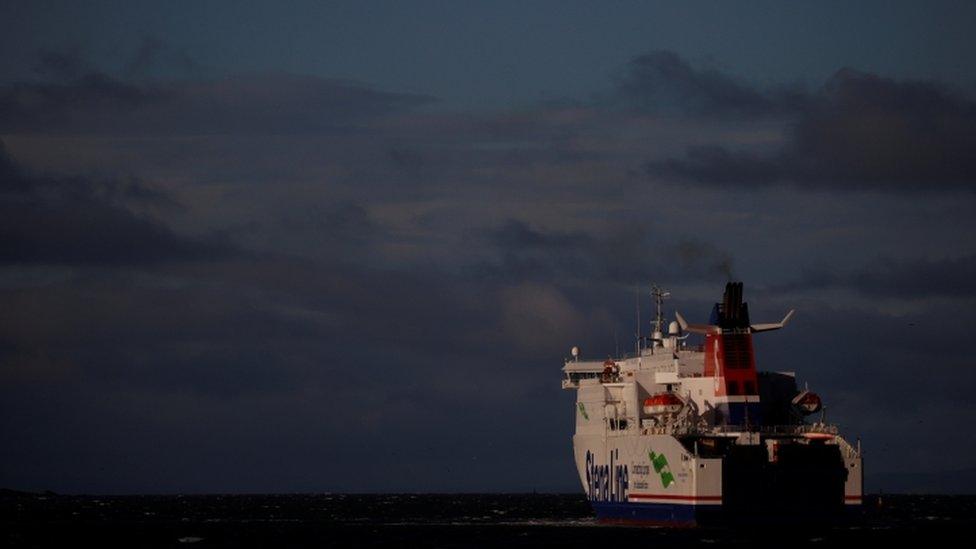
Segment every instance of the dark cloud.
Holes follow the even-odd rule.
[[[783,87],[764,90],[751,86],[715,69],[702,69],[693,67],[688,61],[671,51],[661,50],[636,57],[629,63],[625,77],[618,83],[617,98],[626,106],[652,112],[666,111],[676,108],[686,113],[703,116],[725,116],[748,117],[790,114],[804,107],[810,99],[803,89]]]
[[[555,231],[547,232],[534,228],[522,221],[511,219],[498,228],[489,231],[488,236],[501,248],[513,250],[529,250],[533,249],[550,250],[565,250],[580,246],[588,245],[592,240],[590,236],[582,232],[568,233]]]
[[[202,71],[199,63],[183,50],[174,48],[154,35],[145,38],[133,57],[126,63],[122,73],[130,77],[143,77],[153,74],[170,72],[183,76],[192,76]]]
[[[646,169],[651,175],[682,179],[708,185],[734,185],[738,187],[755,187],[781,183],[790,183],[817,188],[846,189],[867,188],[887,190],[973,189],[976,172],[976,101],[933,81],[897,80],[848,69],[838,72],[817,92],[785,112],[794,117],[781,150],[773,153],[737,150],[725,145],[697,146],[689,148],[685,156],[649,162]]]
[[[647,223],[635,223],[631,225],[610,223],[602,230],[593,232],[548,230],[535,227],[521,220],[511,219],[497,227],[473,233],[468,238],[480,238],[489,245],[481,262],[471,268],[481,276],[520,280],[582,280],[628,286],[645,283],[650,273],[663,279],[726,280],[731,273],[732,259],[730,255],[709,244],[686,238],[671,243],[660,236]]]
[[[636,285],[647,305],[646,285],[653,280],[675,292],[674,305],[690,318],[704,319],[728,278],[744,275],[748,287],[763,287],[750,302],[757,320],[776,320],[793,305],[800,310],[791,328],[758,340],[762,368],[798,371],[823,393],[847,433],[869,432],[871,449],[888,443],[912,452],[912,445],[883,422],[911,392],[918,364],[932,359],[926,344],[939,349],[939,377],[925,377],[926,389],[945,397],[921,413],[930,419],[964,411],[971,375],[952,377],[966,359],[961,348],[944,351],[973,322],[967,307],[937,299],[902,304],[920,312],[898,316],[859,296],[842,306],[811,297],[844,285],[893,296],[899,288],[919,291],[923,277],[946,289],[930,296],[966,296],[973,268],[964,238],[934,239],[924,253],[962,260],[911,261],[920,248],[903,246],[904,239],[951,226],[964,236],[972,224],[966,204],[923,229],[900,216],[919,205],[897,194],[869,203],[844,195],[853,219],[823,218],[820,206],[770,192],[745,195],[716,186],[649,186],[640,170],[650,149],[665,157],[691,144],[753,135],[755,119],[766,133],[830,107],[819,94],[761,89],[717,71],[697,69],[666,52],[636,60],[613,105],[579,102],[480,113],[418,109],[428,98],[310,76],[279,75],[162,79],[160,66],[177,66],[169,46],[148,39],[119,78],[94,69],[76,57],[51,55],[43,64],[43,80],[0,87],[0,128],[23,164],[68,173],[136,173],[145,179],[52,176],[26,170],[4,156],[0,166],[3,260],[0,265],[0,426],[12,450],[3,454],[0,485],[38,489],[112,491],[220,491],[577,489],[566,413],[573,396],[558,389],[559,362],[573,344],[600,358],[633,342]],[[748,156],[719,146],[701,154],[703,164],[731,163],[757,180],[778,181],[782,161],[758,148]],[[904,250],[891,261],[845,270],[865,250]],[[826,255],[836,262],[793,285],[776,284]],[[943,333],[935,323],[914,330],[926,318],[962,319]],[[183,234],[191,226],[228,235],[226,239]],[[676,106],[689,116],[646,116]],[[855,252],[834,253],[839,242]]]
[[[187,79],[137,82],[119,78],[89,67],[77,57],[69,54],[44,53],[38,71],[51,78],[46,80],[0,85],[0,132],[64,132],[132,134],[290,133],[325,132],[348,128],[371,118],[405,110],[432,102],[427,96],[386,92],[351,82],[285,74],[253,74],[207,79]],[[149,40],[126,69],[129,76],[148,70],[166,50],[162,44]]]
[[[50,77],[57,80],[70,80],[77,79],[88,73],[93,72],[93,69],[77,51],[61,51],[45,50],[38,53],[38,59],[34,66],[34,72],[41,76]]]
[[[666,255],[670,257],[676,257],[685,270],[692,272],[696,271],[708,273],[717,272],[725,276],[728,281],[734,280],[733,268],[734,260],[730,254],[719,249],[710,243],[697,240],[683,240],[671,246]]]
[[[879,258],[858,269],[846,271],[842,269],[809,269],[799,281],[779,287],[784,290],[835,288],[848,288],[868,296],[912,300],[936,297],[955,298],[967,298],[976,297],[976,254],[961,257],[938,259],[903,259]]]
[[[8,441],[17,441],[17,450],[6,455],[0,483],[22,486],[56,482],[61,490],[170,491],[179,486],[218,491],[303,489],[485,489],[466,477],[471,468],[454,469],[458,455],[487,461],[472,465],[490,470],[505,454],[533,464],[543,459],[538,446],[569,436],[567,424],[554,428],[559,413],[547,409],[527,419],[518,417],[528,394],[549,392],[551,371],[531,364],[558,351],[536,336],[533,350],[524,350],[507,335],[524,315],[558,325],[562,317],[550,318],[553,299],[521,299],[528,291],[509,292],[437,274],[415,275],[346,264],[340,256],[324,263],[269,256],[158,268],[149,276],[78,276],[63,284],[0,290],[0,333],[4,334],[0,363],[4,399],[1,426]],[[146,477],[125,462],[133,454],[144,454],[160,472]],[[160,439],[194,447],[193,457],[173,448],[153,453]],[[519,383],[487,394],[478,390],[497,380],[519,378]],[[53,479],[42,471],[86,471],[83,476]],[[252,473],[275,461],[282,466],[259,481]],[[47,404],[27,421],[24,416],[42,393]],[[524,435],[502,436],[503,424],[525,426]],[[336,478],[333,471],[355,465],[356,479]],[[536,480],[527,474],[506,481],[541,487]],[[353,458],[337,448],[368,448],[368,454]],[[110,478],[88,460],[116,470]],[[569,454],[556,461],[571,474]],[[544,290],[559,304],[558,291]],[[431,467],[441,468],[436,478],[429,476]],[[239,448],[242,460],[229,457]],[[295,467],[305,472],[291,479]],[[200,473],[215,466],[222,472]],[[444,428],[459,435],[444,436]]]
[[[206,259],[228,253],[232,247],[212,240],[196,239],[178,235],[162,223],[144,215],[137,214],[127,206],[153,205],[172,206],[173,202],[168,196],[135,180],[120,181],[98,180],[82,177],[37,176],[27,172],[13,162],[0,141],[0,264],[120,265],[143,264],[165,261]]]
[[[118,129],[128,126],[131,131],[146,131],[137,127],[134,120],[127,124],[123,122],[140,108],[162,99],[163,91],[141,87],[112,78],[100,72],[86,72],[76,75],[77,67],[57,59],[46,61],[45,67],[52,67],[58,77],[68,77],[51,83],[16,83],[0,86],[0,132],[63,131],[75,131],[81,128],[91,131],[103,131],[111,127]]]

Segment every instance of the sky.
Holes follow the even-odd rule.
[[[667,310],[703,322],[728,280],[743,280],[753,321],[777,321],[791,307],[798,312],[787,330],[756,336],[759,369],[792,372],[824,397],[828,417],[865,448],[868,490],[976,491],[976,440],[958,435],[958,425],[972,414],[976,375],[966,342],[976,319],[976,70],[975,5],[964,2],[672,2],[91,2],[0,2],[0,6],[0,349],[0,487],[77,493],[578,491],[571,446],[574,394],[560,389],[561,363],[575,344],[598,359],[634,344],[636,293],[649,311],[652,282],[672,290]]]

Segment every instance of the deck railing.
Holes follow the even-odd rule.
[[[832,424],[814,423],[815,424],[762,426],[752,425],[718,425],[712,426],[681,424],[671,424],[659,426],[641,427],[642,434],[702,435],[719,434],[754,433],[769,435],[800,435],[808,433],[836,435],[840,432],[837,426]]]

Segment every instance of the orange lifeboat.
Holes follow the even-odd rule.
[[[685,403],[680,397],[672,393],[658,393],[644,400],[643,407],[644,413],[650,415],[659,415],[674,414],[680,411],[684,407]]]

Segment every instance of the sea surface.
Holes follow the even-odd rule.
[[[889,495],[868,497],[862,512],[845,524],[817,524],[800,528],[786,526],[702,528],[625,527],[597,524],[585,499],[579,495],[527,494],[398,494],[376,495],[322,494],[258,495],[82,496],[0,491],[0,547],[371,547],[588,547],[592,548],[743,547],[899,547],[909,544],[968,546],[976,526],[976,496],[923,496]]]

